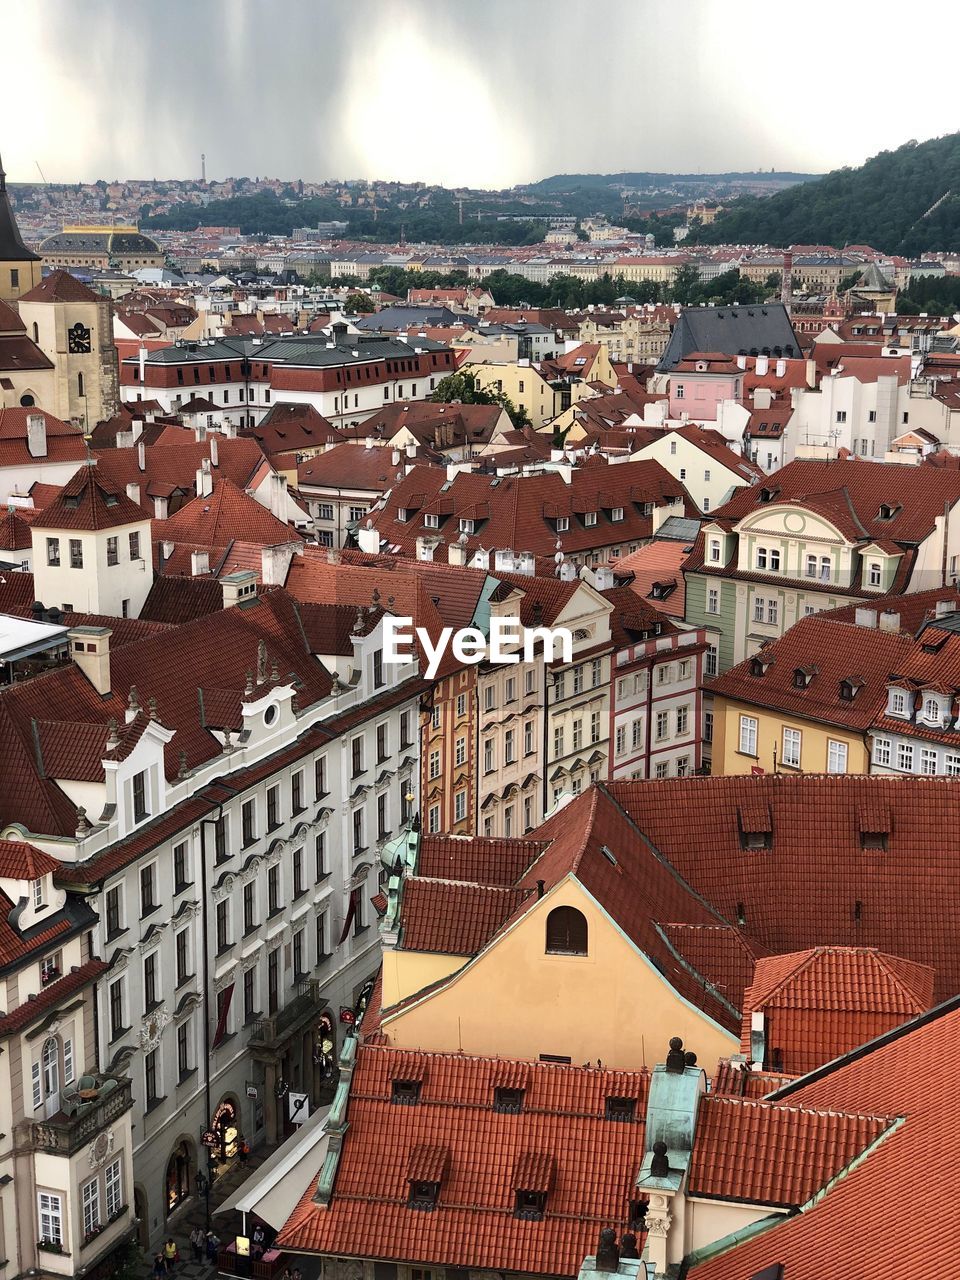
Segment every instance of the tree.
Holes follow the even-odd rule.
[[[509,415],[514,426],[519,427],[530,425],[530,420],[525,410],[517,408],[508,396],[478,386],[475,376],[468,372],[459,372],[442,378],[431,397],[431,401],[439,403],[451,403],[500,405]]]
[[[691,304],[700,290],[700,277],[698,269],[692,263],[685,263],[679,267],[669,288],[673,301],[682,304]]]
[[[347,312],[355,314],[358,313],[371,313],[375,311],[375,305],[371,298],[367,294],[359,292],[354,292],[347,296],[344,306]]]

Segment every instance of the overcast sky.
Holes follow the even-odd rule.
[[[9,52],[3,67],[5,109],[0,125],[0,149],[11,181],[36,181],[39,165],[48,181],[199,176],[201,152],[206,152],[208,177],[270,175],[290,178],[363,177],[500,187],[561,172],[638,170],[713,171],[772,167],[814,172],[861,162],[872,153],[960,128],[954,85],[960,4],[936,7],[935,33],[913,23],[910,8],[883,0],[809,0],[802,6],[770,4],[762,0],[377,0],[1,0],[0,33]]]

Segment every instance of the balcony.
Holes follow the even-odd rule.
[[[99,1075],[82,1077],[74,1089],[65,1089],[61,1095],[62,1109],[49,1119],[39,1122],[30,1122],[28,1140],[34,1149],[62,1156],[71,1156],[129,1109],[132,1104],[130,1079]]]
[[[261,1047],[272,1048],[287,1039],[324,1008],[327,1002],[321,997],[321,983],[315,979],[304,979],[297,984],[297,995],[273,1015],[259,1019],[251,1024],[249,1043],[251,1048]]]

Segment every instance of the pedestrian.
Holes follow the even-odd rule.
[[[201,1227],[196,1225],[190,1235],[190,1241],[193,1253],[193,1260],[200,1263],[203,1259],[205,1235]]]
[[[216,1263],[218,1256],[220,1241],[212,1230],[207,1232],[206,1237],[206,1250],[208,1261]]]
[[[250,1147],[246,1139],[242,1138],[240,1144],[239,1153],[241,1165],[245,1165],[250,1154]]]
[[[260,1259],[265,1249],[266,1235],[263,1225],[258,1222],[254,1229],[252,1237],[253,1251],[253,1255],[255,1259]]]
[[[179,1257],[178,1248],[173,1238],[169,1237],[163,1247],[163,1255],[168,1274],[174,1274]]]
[[[302,1280],[302,1275],[300,1269],[295,1265],[293,1268],[291,1275],[291,1280]]]
[[[167,1269],[165,1259],[163,1253],[157,1253],[154,1260],[153,1273],[155,1280],[162,1280],[167,1274]]]

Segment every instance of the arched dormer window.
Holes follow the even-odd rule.
[[[588,950],[588,928],[586,919],[582,913],[573,907],[560,906],[553,909],[548,916],[546,926],[546,953],[553,954],[587,955]]]

